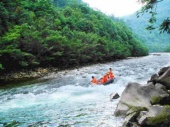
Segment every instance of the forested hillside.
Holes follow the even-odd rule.
[[[164,19],[166,19],[167,16],[169,16],[170,10],[169,5],[170,7],[170,3],[169,0],[163,0],[163,1],[158,3],[156,10],[156,22],[154,25],[155,29],[151,31],[147,30],[146,28],[150,25],[152,25],[149,23],[150,15],[151,15],[148,10],[148,13],[145,13],[138,18],[137,17],[136,13],[130,16],[124,17],[123,18],[126,23],[132,30],[132,31],[138,35],[140,39],[142,39],[145,45],[149,48],[150,52],[161,52],[167,50],[167,46],[170,46],[170,35],[165,32],[165,33],[160,34],[159,26]]]
[[[130,29],[128,29],[124,23],[116,20],[114,21],[105,15],[100,12],[95,11],[88,7],[87,5],[80,2],[65,0],[1,0],[0,5],[0,52],[0,72],[9,72],[14,70],[35,68],[38,67],[45,67],[52,66],[60,68],[67,68],[75,66],[84,65],[88,63],[92,63],[101,62],[108,60],[120,59],[125,58],[129,56],[138,56],[147,55],[148,51],[146,47],[142,45],[140,41],[134,36]]]

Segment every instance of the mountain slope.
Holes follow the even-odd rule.
[[[14,1],[10,0],[2,0],[0,3],[0,9],[3,11],[0,11],[1,18],[0,19],[0,26],[1,30],[0,35],[0,71],[9,71],[23,69],[28,69],[38,67],[43,67],[54,66],[60,68],[66,68],[73,67],[86,64],[91,63],[103,62],[108,60],[119,59],[125,58],[129,56],[138,56],[147,55],[148,51],[146,47],[143,46],[139,39],[137,39],[129,29],[121,22],[113,21],[108,17],[101,12],[95,11],[90,8],[85,4],[80,4],[75,1],[70,3],[67,3],[68,0],[63,1],[59,0],[26,0],[22,1],[18,0]]]
[[[166,33],[160,34],[160,32],[158,28],[159,24],[164,20],[162,19],[164,19],[169,16],[170,12],[170,7],[169,9],[170,3],[168,0],[161,1],[163,2],[158,3],[156,12],[157,12],[156,18],[157,20],[156,24],[153,26],[157,27],[157,29],[150,31],[146,30],[146,28],[149,24],[148,21],[150,17],[149,13],[144,13],[146,14],[142,15],[138,18],[137,18],[136,14],[131,15],[126,17],[123,17],[123,19],[127,25],[131,28],[133,32],[137,34],[139,38],[143,40],[144,44],[149,48],[150,52],[156,52],[165,51],[166,48],[169,44],[170,46],[170,35]]]

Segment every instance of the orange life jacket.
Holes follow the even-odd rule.
[[[94,84],[98,84],[98,82],[96,78],[94,78],[90,81]]]
[[[109,75],[110,79],[113,79],[115,77],[113,73],[110,73]]]
[[[108,76],[106,75],[103,77],[104,83],[108,81]]]
[[[115,77],[112,71],[109,71],[109,75],[110,79],[113,79]]]
[[[105,83],[104,82],[104,79],[102,77],[99,82],[101,84]]]

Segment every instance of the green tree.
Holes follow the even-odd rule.
[[[140,0],[141,3],[146,3],[146,5],[140,10],[142,11],[139,11],[137,15],[139,16],[142,12],[142,14],[148,12],[149,12],[151,16],[149,20],[150,25],[146,28],[149,30],[152,30],[156,28],[157,27],[153,25],[156,23],[157,19],[156,20],[157,11],[157,7],[160,2],[165,1],[163,0]],[[170,17],[167,16],[167,18],[165,18],[162,22],[159,27],[159,29],[161,33],[164,32],[170,33]]]
[[[108,60],[119,59],[125,58],[129,56],[134,56],[147,55],[147,51],[145,47],[141,45],[141,41],[134,36],[132,32],[128,29],[124,23],[117,19],[111,18],[100,12],[92,10],[88,5],[84,4],[79,0],[14,0],[16,1],[8,0],[2,0],[0,3],[0,12],[1,16],[0,21],[0,27],[3,31],[0,31],[0,72],[5,72],[16,71],[20,69],[27,69],[39,67],[43,67],[54,66],[60,68],[68,68],[83,65],[90,63],[104,62]]]

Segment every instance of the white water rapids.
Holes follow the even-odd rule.
[[[117,127],[122,126],[123,118],[115,117],[114,114],[119,99],[111,101],[109,95],[117,92],[120,96],[129,82],[137,82],[141,84],[146,84],[147,80],[149,80],[151,76],[159,71],[161,67],[170,66],[170,54],[166,53],[160,53],[160,55],[156,55],[152,54],[145,57],[135,58],[117,61],[104,64],[98,64],[73,70],[64,71],[56,73],[54,73],[42,78],[45,79],[50,79],[43,82],[28,84],[18,87],[0,89],[0,127],[8,126],[9,127],[49,127]],[[91,76],[96,76],[94,77],[99,78],[107,72],[108,72],[111,67],[116,77],[116,81],[110,85],[104,86],[100,85],[94,86],[89,85],[88,83],[91,79]]]

